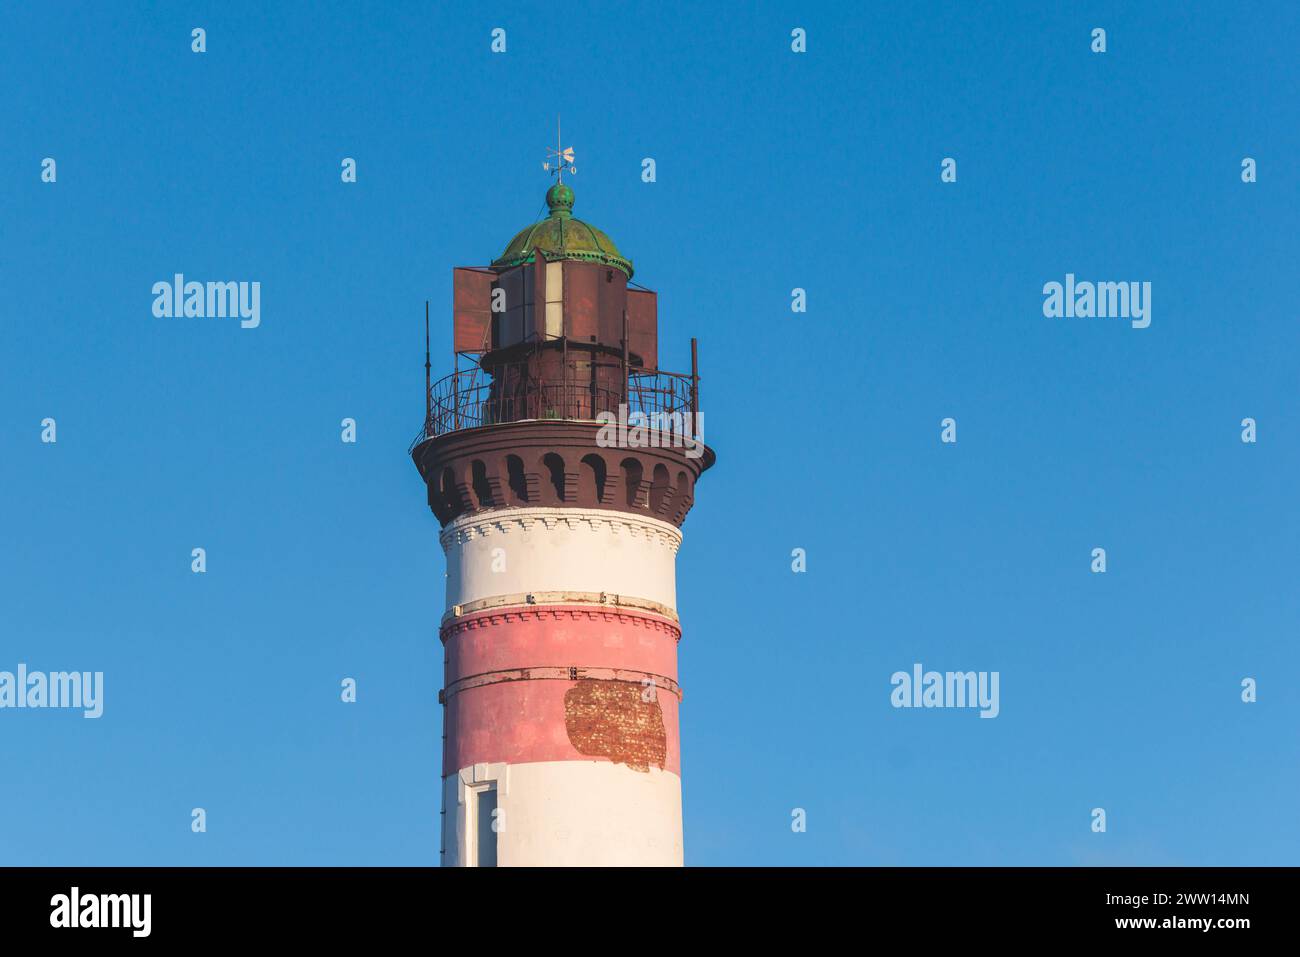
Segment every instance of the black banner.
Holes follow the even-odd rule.
[[[1282,932],[1287,923],[1281,913],[1296,871],[1288,869],[1112,868],[945,869],[899,868],[612,870],[450,870],[411,868],[13,868],[0,870],[0,917],[7,941],[40,938],[91,947],[112,941],[158,941],[171,944],[285,941],[332,944],[421,937],[433,942],[464,937],[490,937],[507,926],[563,929],[616,920],[631,934],[661,934],[665,925],[700,919],[750,935],[760,928],[847,928],[863,934],[911,926],[927,941],[964,937],[985,941],[1106,936],[1146,941],[1203,939],[1229,945],[1258,931]]]

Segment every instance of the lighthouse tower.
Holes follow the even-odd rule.
[[[441,860],[447,866],[574,865],[679,865],[683,862],[677,649],[682,634],[676,602],[675,561],[697,480],[715,457],[702,441],[696,349],[692,339],[690,375],[658,368],[657,294],[630,282],[634,268],[603,231],[573,217],[574,191],[560,180],[546,193],[547,217],[519,232],[489,266],[454,269],[454,372],[429,388],[425,424],[410,453],[425,483],[446,559],[446,602],[439,629],[444,652]]]

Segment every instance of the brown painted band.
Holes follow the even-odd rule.
[[[600,445],[602,422],[536,419],[457,430],[420,443],[410,453],[428,487],[428,503],[443,527],[462,515],[500,508],[536,506],[594,508],[659,518],[680,528],[693,504],[695,482],[715,461],[714,451],[702,445],[700,458],[688,457],[684,448]]]
[[[439,691],[439,703],[444,705],[451,696],[471,689],[501,683],[534,680],[552,680],[575,681],[587,679],[618,681],[644,687],[647,680],[651,681],[656,689],[662,689],[674,695],[681,701],[683,696],[680,685],[669,677],[642,671],[610,668],[566,667],[538,667],[507,669],[469,676],[453,682],[446,688]]]

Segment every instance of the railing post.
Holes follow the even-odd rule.
[[[453,414],[454,429],[460,429],[460,405],[459,382],[459,372],[458,363],[453,373],[453,404],[454,416]]]
[[[699,390],[698,359],[698,353],[697,338],[691,337],[691,361],[692,365],[691,382],[691,434],[694,439],[698,434]]]

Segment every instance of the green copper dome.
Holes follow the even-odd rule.
[[[535,261],[535,251],[540,250],[547,261],[574,260],[600,263],[620,269],[630,278],[633,273],[632,263],[621,255],[616,246],[604,232],[572,216],[574,193],[570,186],[557,182],[547,191],[546,200],[550,213],[547,218],[521,231],[512,239],[501,256],[492,263],[493,268],[503,269]]]

